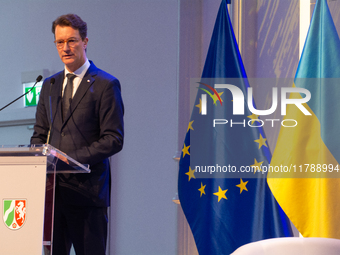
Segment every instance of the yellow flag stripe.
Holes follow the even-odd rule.
[[[334,178],[319,178],[330,176],[329,172],[317,174],[310,172],[306,175],[307,178],[295,178],[302,176],[297,173],[292,172],[288,175],[279,173],[268,173],[268,184],[279,204],[293,223],[304,237],[319,237],[340,238],[340,229],[336,224],[340,217],[340,183],[338,179]],[[321,139],[321,128],[320,123],[314,113],[312,116],[306,116],[294,105],[288,105],[286,119],[294,119],[298,121],[298,125],[294,128],[288,127],[281,128],[275,150],[272,157],[271,166],[303,166],[301,170],[305,171],[307,164],[330,164],[335,167],[338,163]],[[291,98],[302,98],[299,94],[294,93]],[[312,112],[308,105],[304,104],[308,111]],[[340,177],[340,173],[332,172],[333,175],[336,174]],[[278,178],[287,176],[291,178]]]

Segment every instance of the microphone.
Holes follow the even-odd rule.
[[[49,103],[50,117],[50,125],[48,133],[47,140],[46,144],[50,144],[49,143],[51,132],[52,127],[53,123],[52,109],[51,94],[52,85],[55,83],[55,78],[51,78],[50,83],[49,99]]]
[[[11,102],[5,106],[0,109],[0,111],[1,111],[6,108],[10,105],[18,100],[22,97],[31,92],[36,85],[37,83],[41,81],[43,77],[40,75],[36,78],[36,81],[32,88],[28,91],[22,95]]]

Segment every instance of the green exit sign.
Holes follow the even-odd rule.
[[[24,107],[26,107],[37,106],[39,99],[40,93],[42,86],[42,82],[37,83],[37,84],[33,89],[32,88],[35,82],[31,82],[27,83],[23,83],[24,91],[24,93],[26,93],[24,100]],[[31,88],[32,90],[28,93],[27,93]]]

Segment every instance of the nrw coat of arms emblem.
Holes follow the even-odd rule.
[[[5,224],[9,229],[16,230],[22,228],[26,220],[26,207],[27,203],[26,199],[19,199],[15,200],[9,199],[4,199],[3,202],[3,219]]]

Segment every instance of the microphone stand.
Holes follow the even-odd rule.
[[[41,81],[43,77],[42,77],[40,74],[37,78],[35,83],[31,89],[24,94],[14,100],[0,109],[0,111],[1,111],[6,108],[10,105],[18,100],[27,94],[31,92],[36,85],[37,83]]]

